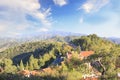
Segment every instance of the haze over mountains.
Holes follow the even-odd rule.
[[[9,47],[15,46],[16,45],[21,44],[25,42],[37,41],[49,39],[52,39],[60,41],[65,41],[63,40],[68,41],[69,41],[73,38],[80,37],[80,36],[84,36],[86,34],[76,33],[69,32],[57,31],[50,31],[46,32],[41,32],[33,34],[25,35],[18,36],[14,37],[0,37],[0,51],[2,51]],[[120,38],[110,37],[104,37],[107,39],[117,44],[120,44]]]
[[[68,32],[56,31],[49,31],[51,32],[47,31],[49,32],[42,32],[31,34],[23,35],[11,37],[0,37],[0,40],[7,41],[5,40],[9,40],[11,42],[12,41],[16,41],[17,39],[18,43],[20,41],[30,41],[39,40],[43,40],[51,38],[57,36],[65,37],[66,36],[82,36],[85,34],[77,33]]]
[[[66,32],[58,31],[54,31],[52,32],[41,32],[27,35],[23,35],[11,37],[0,37],[0,51],[4,50],[9,47],[15,46],[16,45],[21,44],[25,42],[37,41],[44,40],[52,38],[55,38],[57,36],[61,37],[70,36],[81,36],[84,34],[76,33]]]
[[[78,37],[83,36],[87,35],[88,34],[78,33],[69,32],[59,31],[48,31],[46,32],[37,32],[33,34],[29,34],[16,36],[12,37],[14,36],[6,37],[0,37],[0,43],[1,41],[0,45],[4,45],[2,44],[17,42],[15,43],[19,42],[32,41],[43,40],[53,38],[57,36],[61,37],[72,36],[77,36],[75,37],[80,36]],[[107,39],[119,44],[120,42],[120,38],[114,37],[105,37],[103,38],[107,38]]]

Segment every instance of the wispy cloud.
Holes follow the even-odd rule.
[[[8,32],[12,33],[10,32],[14,33],[23,31],[27,29],[33,28],[33,26],[36,26],[35,21],[32,21],[32,19],[30,20],[31,19],[27,19],[27,15],[28,15],[37,20],[39,25],[47,27],[45,26],[51,26],[51,21],[49,20],[49,16],[51,15],[50,11],[51,13],[51,8],[50,8],[43,10],[41,4],[40,5],[39,0],[9,0],[11,1],[7,0],[3,0],[1,1],[0,2],[0,33],[4,32],[5,33],[10,33]]]
[[[109,0],[88,0],[78,9],[82,9],[87,13],[94,12],[98,11],[107,4],[109,3]]]
[[[119,13],[114,12],[110,11],[106,11],[108,12],[104,12],[99,15],[102,16],[108,19],[106,20],[103,19],[104,23],[98,24],[90,24],[89,22],[85,22],[82,24],[79,25],[83,28],[80,30],[83,34],[84,33],[90,34],[95,33],[99,35],[99,36],[106,37],[104,36],[109,37],[114,36],[115,37],[119,37],[120,35],[119,31],[120,33],[119,29],[120,30],[119,24],[120,22],[120,18],[118,17],[120,17]],[[87,28],[88,30],[86,33]]]
[[[67,0],[53,0],[56,5],[63,6],[67,4]]]

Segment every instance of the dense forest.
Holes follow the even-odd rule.
[[[0,52],[0,80],[88,80],[84,78],[87,76],[86,78],[90,78],[91,75],[92,77],[97,79],[90,79],[93,80],[118,80],[118,78],[117,74],[120,73],[120,45],[112,42],[106,39],[98,37],[96,34],[92,34],[92,35],[76,37],[70,37],[68,36],[64,38],[62,38],[58,36],[53,37],[50,39],[38,41],[31,42],[27,42],[17,45],[15,45],[6,49],[5,50]],[[82,52],[90,52],[90,51],[94,52],[94,53],[88,56],[83,56],[82,60],[79,55],[82,55]],[[23,74],[27,71],[29,71],[25,74]],[[29,75],[26,74],[28,73]]]

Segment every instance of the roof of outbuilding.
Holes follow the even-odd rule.
[[[95,51],[82,51],[80,54],[80,56],[85,57],[87,57],[95,53],[93,52]]]

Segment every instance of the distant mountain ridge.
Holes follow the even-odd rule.
[[[48,31],[46,32],[38,32],[36,33],[23,36],[20,36],[20,38],[25,39],[37,39],[42,40],[50,38],[57,36],[63,36],[61,37],[70,36],[83,36],[85,34],[77,33],[68,32],[58,31]]]
[[[49,31],[45,32],[39,32],[32,34],[24,35],[13,37],[0,37],[0,52],[6,49],[7,48],[20,44],[27,42],[33,42],[43,40],[48,40],[49,39],[59,41],[64,41],[68,42],[72,39],[77,38],[75,37],[85,36],[85,34],[77,33],[70,32],[58,31]],[[120,38],[117,38],[112,37],[108,38],[105,38],[117,44],[120,44]]]
[[[112,37],[110,37],[107,39],[117,44],[120,44],[120,38]]]
[[[58,37],[59,35],[59,39],[60,38],[67,36],[81,36],[84,34],[76,33],[69,32],[57,31],[49,31],[45,32],[39,32],[32,34],[18,36],[12,37],[0,37],[0,52],[10,47],[20,44],[27,42],[33,42],[43,40],[52,39],[57,40],[55,39],[57,35]]]

